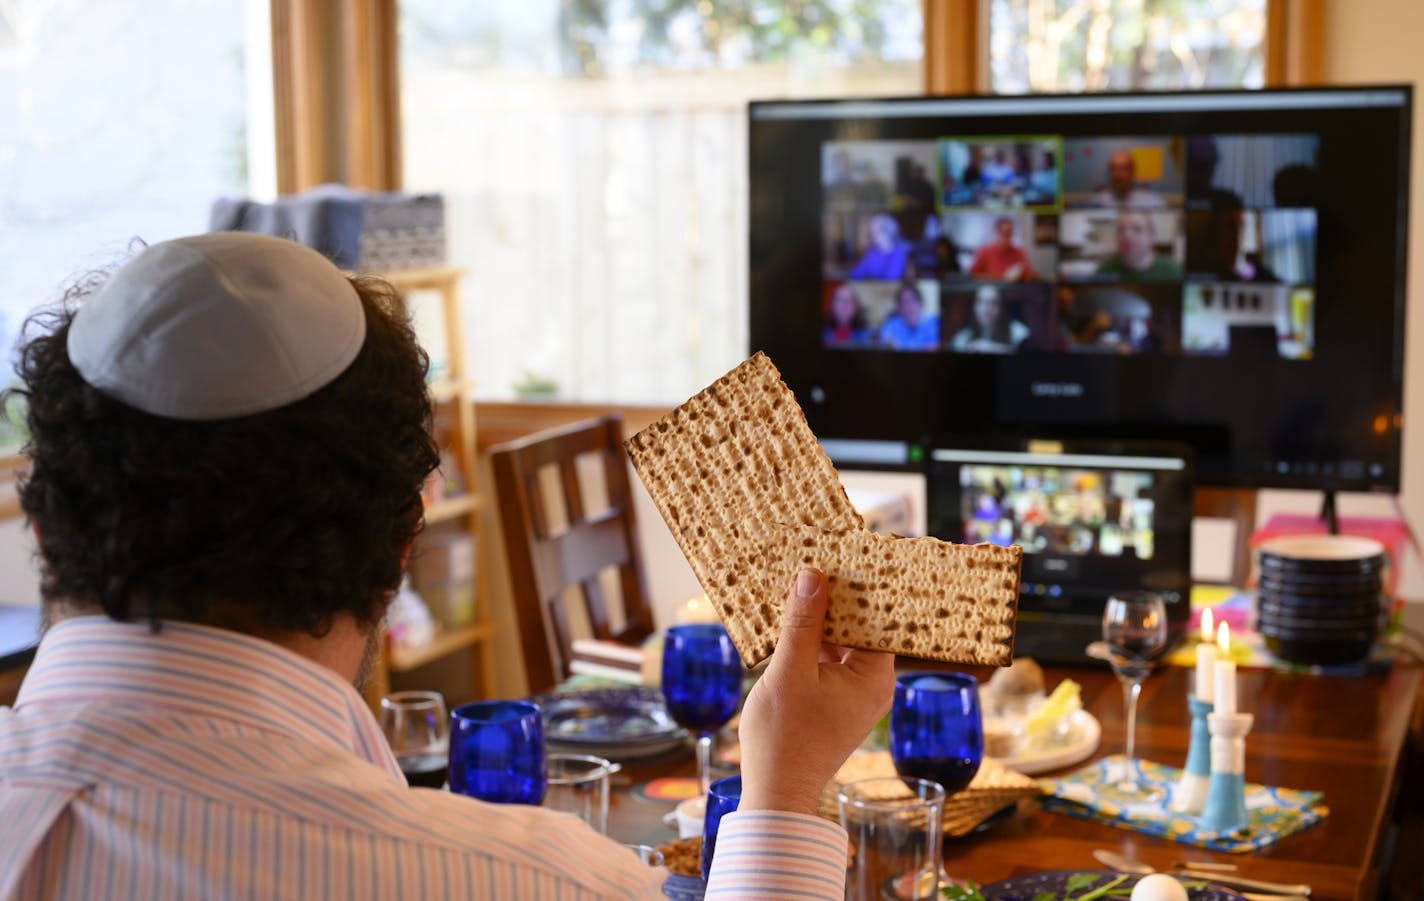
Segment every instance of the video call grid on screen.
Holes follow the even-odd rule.
[[[1185,442],[1194,448],[1197,478],[1209,485],[1398,490],[1412,91],[1406,85],[1322,89],[765,102],[750,105],[750,347],[771,353],[819,434],[897,441],[987,425]],[[893,239],[857,273],[869,241],[843,214],[856,212],[826,190],[840,143],[877,148],[894,227],[915,210],[952,239],[897,248]],[[1107,160],[1066,159],[1045,137],[1069,144],[1130,140],[1133,175],[1151,194],[1129,194],[1129,210],[1148,213],[1156,270],[1134,283],[1095,270],[1117,251],[1116,210],[1088,205],[1112,176]],[[1218,154],[1239,140],[1271,139],[1284,153],[1310,139],[1317,153],[1313,203],[1288,174],[1280,181],[1284,205],[1274,205],[1276,174],[1200,190],[1185,167],[1194,138],[1214,138]],[[946,204],[942,180],[969,165],[973,141],[998,136],[1045,189],[1058,181],[1058,212],[1039,213],[1003,200],[984,210]],[[1242,255],[1232,278],[1213,278],[1213,248],[1265,236],[1307,232],[1314,217],[1311,252]],[[1002,216],[1012,248],[979,259],[981,273],[1021,266],[1013,281],[971,271]],[[872,187],[858,202],[879,194],[873,161],[859,173]],[[981,292],[983,317],[996,328],[972,327]],[[1198,231],[1232,238],[1195,242]]]
[[[1245,135],[1201,134],[1076,136],[1011,134],[955,136],[918,140],[833,140],[821,144],[823,312],[822,344],[828,348],[1009,354],[1019,352],[1228,354],[1233,340],[1261,343],[1274,334],[1274,352],[1284,359],[1309,360],[1314,352],[1319,134],[1294,133]]]

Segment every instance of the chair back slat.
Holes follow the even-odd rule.
[[[603,589],[596,573],[592,578],[580,582],[585,600],[585,607],[594,638],[608,640],[613,638],[609,623],[608,607]]]
[[[600,518],[579,523],[532,548],[536,576],[543,596],[547,598],[557,594],[568,586],[583,583],[610,566],[620,566],[632,561],[621,516],[607,510]]]
[[[577,457],[571,457],[561,461],[558,465],[562,483],[562,495],[568,520],[571,526],[582,523],[585,519],[585,515],[583,499],[583,487],[580,481],[577,470]]]

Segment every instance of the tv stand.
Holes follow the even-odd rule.
[[[1339,526],[1336,503],[1336,491],[1332,488],[1326,488],[1323,492],[1322,504],[1319,518],[1325,522],[1328,534],[1333,535],[1339,535]]]

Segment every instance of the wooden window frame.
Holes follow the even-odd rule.
[[[291,194],[328,181],[380,190],[401,189],[401,142],[397,21],[397,0],[271,0],[271,16],[278,183],[279,194]],[[973,94],[988,91],[989,0],[923,0],[924,34],[924,90],[929,95]],[[1267,0],[1265,79],[1267,87],[1315,85],[1322,81],[1324,53],[1324,0]]]
[[[925,48],[925,93],[932,95],[985,93],[989,88],[988,40],[990,0],[923,0]],[[1324,0],[1266,0],[1265,82],[1267,87],[1306,86],[1322,82],[1324,53]]]
[[[376,190],[399,190],[401,182],[399,83],[396,0],[271,0],[271,20],[278,193],[292,194],[329,181]]]

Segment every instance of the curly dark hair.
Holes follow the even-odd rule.
[[[327,633],[336,615],[349,612],[364,627],[378,620],[401,577],[404,553],[422,525],[421,485],[439,461],[425,379],[429,364],[395,290],[377,279],[352,279],[367,319],[367,337],[355,361],[334,381],[298,402],[266,413],[217,421],[183,421],[150,415],[120,403],[85,383],[69,359],[66,340],[77,305],[104,282],[99,273],[71,287],[58,308],[31,316],[19,360],[20,387],[13,390],[27,400],[30,470],[19,489],[22,507],[38,533],[44,600],[121,619],[180,620],[254,631]]]

